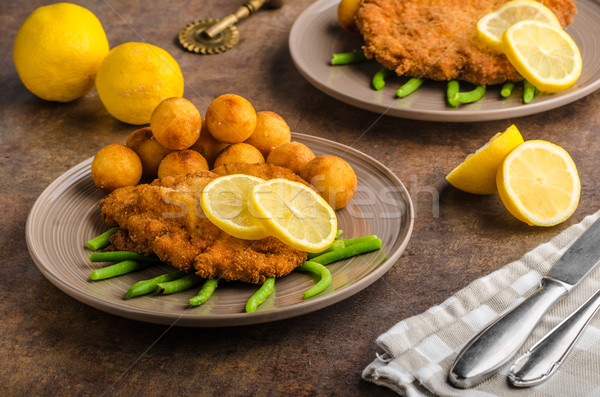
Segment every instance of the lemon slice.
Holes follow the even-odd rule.
[[[511,125],[503,133],[498,133],[491,138],[488,143],[473,153],[467,156],[465,160],[446,176],[447,181],[456,188],[469,193],[478,194],[492,194],[497,191],[496,184],[496,175],[498,168],[505,157],[512,149],[523,142],[523,138],[519,131],[515,125]]]
[[[537,21],[523,21],[515,24],[505,31],[502,38],[504,52],[511,63],[519,73],[541,91],[552,93],[560,92],[574,85],[581,73],[582,65],[582,60],[579,49],[571,37],[563,30],[549,24]]]
[[[248,204],[254,187],[264,182],[264,180],[256,177],[239,174],[234,174],[217,178],[206,185],[201,194],[201,206],[208,219],[223,231],[237,238],[253,240],[265,238],[269,235],[260,222],[250,212]]]
[[[510,27],[516,23],[525,20],[536,20],[548,23],[561,29],[560,22],[551,10],[539,2],[532,0],[516,0],[507,2],[495,11],[489,13],[484,16],[478,21],[477,26],[478,35],[482,39],[489,45],[497,50],[502,51],[502,34]]]
[[[310,252],[319,252],[330,246],[334,240],[337,230],[337,219],[334,211],[324,199],[314,190],[300,183],[278,178],[270,180],[254,187],[252,194],[252,203],[256,212],[255,216],[260,219],[266,230],[286,244],[303,251]]]
[[[497,179],[498,189],[501,200],[509,212],[518,219],[530,225],[543,226],[551,226],[563,222],[573,214],[578,205],[580,194],[580,182],[576,166],[567,152],[559,146],[543,140],[532,140],[522,144],[509,153],[498,170]]]

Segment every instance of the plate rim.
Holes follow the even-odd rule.
[[[25,227],[26,244],[31,258],[42,275],[60,290],[75,299],[87,305],[108,313],[126,318],[149,323],[190,327],[208,327],[241,326],[276,321],[306,314],[331,306],[363,290],[383,276],[397,261],[404,251],[410,240],[414,225],[414,205],[408,191],[402,182],[390,169],[374,158],[365,153],[346,145],[316,136],[292,132],[292,138],[299,138],[307,142],[314,141],[327,146],[335,146],[369,163],[380,171],[385,178],[389,180],[402,195],[406,206],[407,230],[398,248],[391,255],[387,254],[381,265],[359,280],[351,284],[351,288],[346,287],[323,297],[295,304],[282,308],[251,313],[233,313],[218,315],[186,317],[189,307],[181,313],[154,313],[148,310],[124,306],[116,306],[108,300],[100,300],[73,287],[49,270],[35,248],[32,240],[34,236],[33,221],[50,193],[65,184],[71,179],[76,179],[83,174],[90,175],[89,169],[93,156],[75,165],[53,180],[39,195],[28,214]]]
[[[298,48],[294,43],[301,39],[302,33],[307,29],[301,30],[301,24],[312,16],[322,12],[326,12],[339,3],[339,0],[318,0],[305,9],[295,20],[290,31],[288,42],[289,51],[293,62],[300,74],[315,87],[327,95],[351,106],[383,115],[408,119],[436,122],[479,122],[521,117],[545,112],[574,102],[592,93],[600,88],[600,77],[586,86],[579,88],[564,96],[560,96],[540,102],[534,102],[516,107],[482,110],[455,109],[437,110],[397,108],[392,106],[380,105],[360,98],[345,94],[322,83],[318,77],[313,74],[309,64],[303,61]],[[582,2],[587,6],[593,4],[593,0],[580,0],[577,4],[579,8]]]

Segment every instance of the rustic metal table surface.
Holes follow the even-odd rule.
[[[262,395],[268,396],[395,395],[392,391],[361,380],[361,372],[379,350],[374,339],[397,322],[439,303],[475,279],[496,270],[600,208],[598,176],[598,149],[600,145],[600,91],[571,104],[542,114],[507,120],[475,123],[435,123],[392,118],[353,108],[318,91],[298,73],[289,55],[288,40],[291,25],[312,0],[290,0],[280,10],[263,10],[239,25],[240,41],[234,49],[221,55],[201,56],[183,51],[175,39],[180,28],[197,18],[221,17],[241,5],[241,1],[134,1],[114,0],[78,2],[99,16],[112,47],[127,41],[146,41],[168,50],[180,64],[186,81],[185,95],[204,113],[211,100],[224,93],[236,93],[249,99],[257,108],[273,110],[284,117],[293,131],[316,135],[348,145],[381,161],[405,183],[415,204],[414,232],[405,252],[389,272],[369,287],[346,300],[311,314],[266,324],[227,328],[185,328],[147,324],[111,315],[85,305],[63,293],[42,276],[31,259],[25,241],[25,220],[37,196],[58,176],[109,143],[124,142],[133,126],[118,122],[105,111],[95,90],[75,102],[64,104],[46,102],[35,97],[21,84],[10,56],[16,32],[28,14],[46,1],[3,0],[0,4],[0,49],[5,55],[0,61],[0,205],[2,210],[0,276],[0,383],[6,395]],[[497,196],[473,196],[450,187],[443,177],[469,153],[514,122],[526,138],[546,139],[566,148],[577,164],[583,185],[578,211],[566,222],[553,228],[532,228],[516,220],[505,210]]]

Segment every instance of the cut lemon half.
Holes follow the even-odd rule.
[[[253,217],[250,211],[249,204],[253,188],[258,185],[264,182],[264,180],[256,177],[239,174],[234,174],[217,178],[206,185],[201,194],[201,205],[204,212],[210,221],[225,232],[237,238],[253,240],[269,237],[269,233],[265,230],[260,221]]]
[[[267,181],[253,188],[252,197],[252,203],[256,212],[255,216],[260,219],[266,230],[283,242],[293,247],[306,252],[319,252],[327,248],[333,243],[337,230],[337,219],[334,211],[324,199],[314,190],[300,183],[278,178]]]
[[[478,21],[477,26],[478,35],[482,39],[489,45],[497,50],[502,51],[502,35],[511,26],[518,22],[526,20],[536,20],[548,23],[558,28],[562,28],[560,23],[557,18],[551,10],[539,2],[532,0],[517,0],[507,2],[495,11],[489,13],[484,16]]]
[[[501,200],[509,212],[518,219],[530,225],[543,226],[551,226],[563,222],[573,214],[578,205],[580,194],[580,182],[576,166],[567,152],[559,146],[543,140],[534,140],[524,142],[509,153],[498,170],[497,178],[498,190]]]
[[[482,195],[495,193],[497,191],[496,182],[496,176],[498,168],[507,154],[517,146],[523,142],[523,137],[515,125],[511,125],[503,133],[498,133],[491,138],[488,143],[479,149],[474,153],[468,155],[465,160],[446,176],[447,181],[453,186],[465,192]]]
[[[511,63],[519,73],[541,91],[552,93],[560,92],[574,85],[581,73],[582,67],[582,60],[580,52],[575,42],[565,31],[550,24],[538,21],[523,21],[517,23],[506,30],[502,37],[503,48],[504,52]]]

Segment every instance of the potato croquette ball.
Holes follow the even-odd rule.
[[[187,149],[185,150],[170,152],[160,163],[158,170],[158,177],[162,178],[175,175],[186,175],[200,171],[208,171],[209,169],[207,162],[201,154],[192,150]]]
[[[159,144],[153,136],[151,129],[149,127],[145,127],[132,132],[126,141],[126,146],[135,151],[138,155],[142,163],[143,175],[157,177],[158,167],[161,161],[171,150],[166,148]]]
[[[237,143],[227,147],[217,158],[214,163],[214,169],[222,165],[234,163],[246,163],[250,164],[259,163],[265,163],[264,158],[258,149],[251,145],[244,143]]]
[[[339,209],[344,208],[353,197],[356,191],[357,185],[357,178],[355,173],[351,166],[345,161],[337,156],[328,155],[324,155],[315,158],[308,163],[300,173],[301,177],[314,186],[322,197],[328,202],[333,209]]]
[[[266,158],[272,149],[285,143],[290,142],[291,138],[291,134],[289,126],[281,116],[276,113],[269,111],[257,112],[257,122],[253,133],[246,141],[246,143],[251,144],[261,151],[261,152]]]
[[[208,131],[207,127],[205,122],[203,121],[200,135],[198,139],[189,149],[197,151],[206,159],[211,169],[214,163],[214,162],[217,157],[224,149],[230,145],[230,144],[217,141]]]
[[[150,123],[150,127],[156,140],[167,149],[178,150],[188,149],[198,139],[201,129],[202,120],[199,112],[193,103],[184,98],[176,97],[164,99],[152,112]]]
[[[304,144],[297,142],[289,142],[272,149],[267,158],[267,163],[280,166],[285,167],[293,171],[294,173],[299,174],[308,162],[315,158],[314,152]]]
[[[238,95],[232,94],[226,94],[218,97],[210,104],[206,114],[206,121],[209,132],[217,141],[228,143],[237,143],[245,141],[253,133],[256,126],[257,120],[256,112],[248,100]]]
[[[109,193],[120,187],[135,185],[140,181],[142,174],[142,163],[138,155],[132,149],[120,144],[111,144],[98,151],[93,160],[91,166],[91,175],[94,182],[97,187],[104,192]]]

